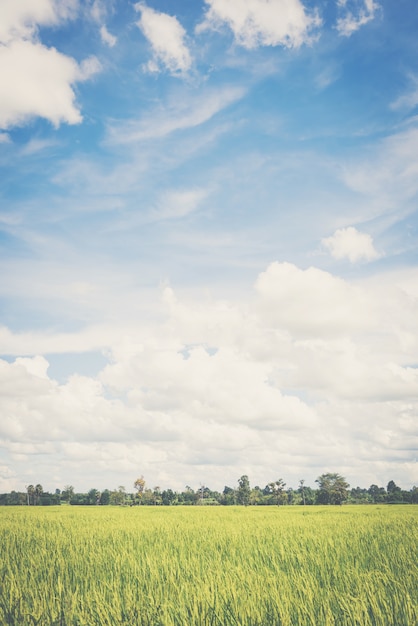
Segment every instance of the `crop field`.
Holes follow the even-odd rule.
[[[247,626],[416,626],[418,622],[418,506],[280,507],[45,507],[1,507],[0,512],[1,561],[0,624],[55,626],[114,626],[122,624],[156,626],[234,625]]]

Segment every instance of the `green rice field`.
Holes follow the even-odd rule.
[[[1,560],[0,625],[82,626],[153,625],[170,626],[202,625],[279,626],[418,626],[418,506],[277,507],[1,507],[0,512]]]

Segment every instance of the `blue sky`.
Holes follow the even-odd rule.
[[[323,471],[340,471],[353,486],[385,485],[391,478],[407,489],[417,483],[418,333],[417,204],[418,180],[418,8],[415,1],[339,0],[219,0],[166,2],[1,0],[0,15],[0,490],[20,489],[38,481],[51,490],[71,483],[77,489],[128,487],[142,473],[149,484],[181,489],[187,484],[222,489],[245,473],[260,486],[280,477],[295,488],[301,478],[311,485]]]

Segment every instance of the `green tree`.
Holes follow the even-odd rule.
[[[141,477],[136,479],[134,483],[134,487],[137,492],[136,496],[139,502],[139,504],[141,503],[145,488],[146,482],[143,476],[141,474]]]
[[[100,504],[103,505],[109,505],[110,503],[110,498],[111,492],[107,489],[106,489],[101,493],[100,498]]]
[[[71,485],[66,485],[61,493],[61,498],[62,500],[70,503],[74,495],[74,487]]]
[[[250,504],[253,505],[257,505],[262,504],[263,500],[263,492],[259,486],[255,486],[251,491],[250,500]]]
[[[315,481],[320,486],[317,495],[317,502],[320,504],[329,504],[340,505],[347,500],[349,486],[344,477],[337,473],[327,473],[322,475]]]
[[[171,489],[165,489],[161,494],[162,504],[166,506],[169,506],[175,504],[177,500],[177,494]]]
[[[40,504],[41,496],[43,493],[43,488],[41,484],[37,484],[35,487],[35,502],[38,506]]]
[[[301,497],[303,505],[306,505],[305,485],[305,480],[303,479],[302,478],[299,482],[299,484],[298,491]]]
[[[221,503],[225,505],[235,505],[236,503],[236,491],[233,487],[225,486],[223,491],[222,494]]]
[[[385,489],[374,484],[373,484],[369,487],[368,491],[373,503],[381,503],[386,502],[387,498],[387,495]]]
[[[27,493],[27,505],[29,506],[31,503],[34,504],[35,494],[35,489],[34,485],[30,484],[30,485],[26,487]]]
[[[250,501],[251,491],[249,479],[247,475],[243,475],[238,481],[237,500],[239,504],[247,506]]]
[[[110,504],[114,505],[118,505],[120,506],[125,504],[126,498],[126,490],[124,486],[120,486],[116,489],[118,490],[113,490],[110,495]]]
[[[402,492],[401,488],[397,486],[395,482],[392,480],[388,482],[387,489],[387,501],[391,503],[402,502],[403,498],[402,497]]]
[[[278,506],[287,502],[287,496],[284,490],[286,484],[281,477],[279,479],[273,482],[268,483],[268,484],[264,490],[265,495],[270,495],[272,500]]]

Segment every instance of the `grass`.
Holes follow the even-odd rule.
[[[135,508],[99,507],[4,507],[0,509],[0,554],[1,558],[0,623],[9,625],[72,626],[183,626],[190,625],[233,626],[416,626],[418,622],[418,583],[417,554],[418,506],[347,506],[343,507],[139,507]]]

